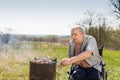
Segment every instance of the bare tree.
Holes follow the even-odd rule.
[[[84,26],[92,27],[94,23],[94,19],[95,15],[93,12],[88,11],[84,13],[86,18],[83,22],[82,22]]]
[[[2,41],[2,43],[8,43],[11,38],[12,35],[10,34],[14,31],[10,28],[5,28],[5,32],[1,32],[0,35],[0,37]]]
[[[98,44],[98,46],[102,46],[105,45],[105,44],[107,41],[109,37],[109,34],[107,32],[107,25],[106,18],[101,14],[96,14],[92,12],[88,11],[84,14],[87,16],[85,20],[81,23],[84,23],[81,25],[85,25],[84,26],[89,28],[86,28],[86,33],[90,35],[93,35],[95,37]]]
[[[114,8],[113,12],[114,12],[118,19],[119,18],[120,20],[120,0],[110,0],[110,1]]]

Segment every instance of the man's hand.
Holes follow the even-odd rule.
[[[66,58],[62,59],[62,61],[60,63],[61,66],[64,66],[72,64],[71,59],[69,58]]]

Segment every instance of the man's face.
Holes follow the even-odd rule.
[[[81,43],[83,40],[83,33],[79,31],[81,30],[77,29],[72,29],[71,32],[71,36],[75,43]]]

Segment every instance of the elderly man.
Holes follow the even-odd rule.
[[[85,33],[83,29],[80,25],[76,25],[73,29],[72,27],[71,34],[72,40],[70,40],[69,45],[69,53],[68,53],[70,58],[66,58],[62,59],[63,60],[59,63],[63,66],[69,65],[73,64],[75,68],[75,71],[74,69],[72,76],[73,74],[73,79],[76,80],[99,80],[100,76],[100,74],[102,66],[100,65],[101,59],[100,55],[99,54],[95,38],[92,36],[85,35]]]

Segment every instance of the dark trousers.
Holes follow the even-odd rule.
[[[99,71],[96,69],[92,67],[90,68],[85,68],[80,67],[76,68],[73,72],[73,79],[76,80],[100,80],[100,71]]]

